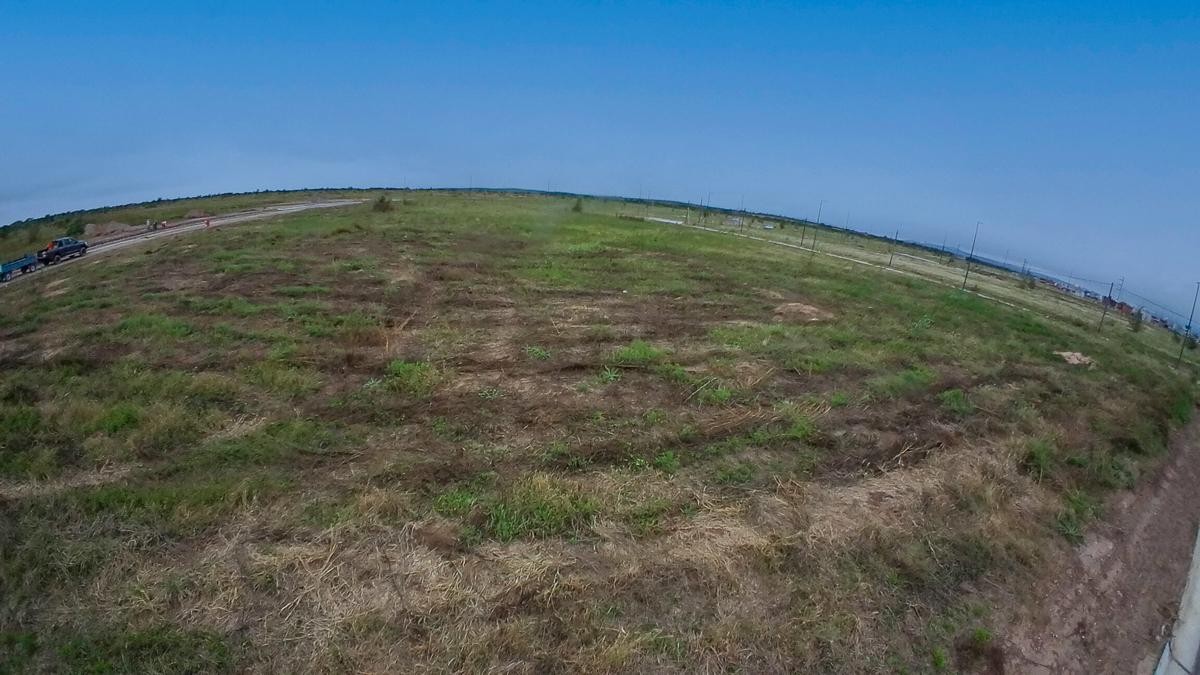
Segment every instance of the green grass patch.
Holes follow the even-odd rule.
[[[543,361],[548,360],[551,356],[550,351],[542,347],[534,345],[530,345],[525,347],[524,351],[526,356],[534,360]]]
[[[955,417],[962,418],[969,416],[974,412],[975,407],[968,398],[965,392],[960,389],[948,389],[937,396],[943,410]]]
[[[154,314],[138,313],[126,317],[113,326],[113,332],[120,336],[137,339],[182,339],[188,337],[193,331],[192,326],[181,320],[161,314]]]
[[[433,507],[439,514],[450,517],[458,517],[465,516],[481,500],[477,491],[467,486],[459,486],[450,489],[440,494],[434,501]]]
[[[424,362],[415,362],[400,360],[394,360],[387,365],[386,380],[388,387],[392,390],[413,398],[424,399],[431,396],[440,378],[438,373],[431,364]]]
[[[295,298],[317,295],[326,295],[331,292],[330,288],[326,286],[314,285],[294,285],[290,286],[277,287],[276,292],[283,296]]]
[[[748,462],[742,461],[743,462],[725,463],[716,467],[712,474],[712,478],[717,484],[728,485],[739,485],[747,483],[754,479],[755,472],[754,465]]]
[[[670,449],[659,453],[651,460],[651,464],[660,471],[667,474],[674,474],[681,468],[681,460],[678,454]]]
[[[57,655],[66,671],[80,673],[207,673],[233,671],[235,652],[215,633],[200,631],[182,630],[172,626],[163,625],[145,630],[117,630],[68,638],[57,650]]]
[[[138,426],[142,417],[142,408],[134,403],[121,402],[108,409],[96,424],[96,430],[103,432],[110,435],[114,435]]]
[[[1085,526],[1099,514],[1100,509],[1099,504],[1094,498],[1079,490],[1068,490],[1064,495],[1063,509],[1056,522],[1056,528],[1063,536],[1073,543],[1077,544],[1083,541]]]
[[[487,535],[501,542],[507,542],[520,538],[543,538],[577,533],[590,526],[599,509],[598,504],[574,486],[548,477],[539,475],[524,479],[502,494],[499,500],[487,507],[485,529]]]
[[[261,429],[240,437],[215,441],[195,449],[186,462],[193,467],[220,467],[276,464],[297,457],[323,457],[335,452],[346,441],[341,433],[318,421],[309,419],[293,418],[270,423]]]
[[[1052,474],[1056,465],[1058,452],[1053,442],[1045,439],[1038,439],[1030,442],[1022,461],[1022,466],[1028,474],[1038,481],[1044,480]]]
[[[927,390],[936,380],[938,376],[936,372],[923,366],[915,366],[905,370],[873,378],[868,381],[868,387],[871,392],[879,396],[889,398],[900,398],[914,395]]]
[[[666,358],[667,354],[665,350],[656,348],[641,340],[636,340],[629,345],[618,349],[613,353],[609,360],[612,364],[627,367],[645,367],[659,362]]]

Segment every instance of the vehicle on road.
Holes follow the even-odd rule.
[[[37,261],[44,265],[50,265],[70,256],[81,256],[86,254],[89,243],[68,237],[52,240],[44,249],[37,252]]]
[[[37,265],[38,259],[32,254],[27,254],[21,258],[0,264],[0,282],[8,281],[15,272],[26,273],[34,271]]]

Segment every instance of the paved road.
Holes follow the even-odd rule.
[[[166,229],[123,238],[90,246],[86,256],[62,261],[50,267],[39,267],[35,273],[14,276],[10,281],[0,284],[0,290],[33,278],[40,278],[43,274],[52,273],[64,267],[93,256],[109,253],[142,243],[160,238],[169,237],[206,228],[206,220],[210,228],[264,219],[314,209],[342,207],[362,203],[362,200],[329,200],[318,202],[309,202],[279,205],[208,218],[193,219],[185,220]]]

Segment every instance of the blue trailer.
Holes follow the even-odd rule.
[[[32,254],[26,254],[24,257],[0,264],[0,282],[8,281],[12,277],[15,272],[25,273],[35,271],[37,264],[37,258]]]

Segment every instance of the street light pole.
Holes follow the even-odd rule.
[[[971,248],[971,251],[967,259],[966,269],[962,286],[962,290],[966,290],[968,280],[971,267],[971,261],[973,257],[981,221],[977,221],[977,222]]]
[[[1198,298],[1200,300],[1200,282],[1197,282],[1197,289],[1188,323],[1182,340],[1178,359],[1177,360],[1177,367],[1181,364],[1186,346],[1191,333],[1196,307]]]

